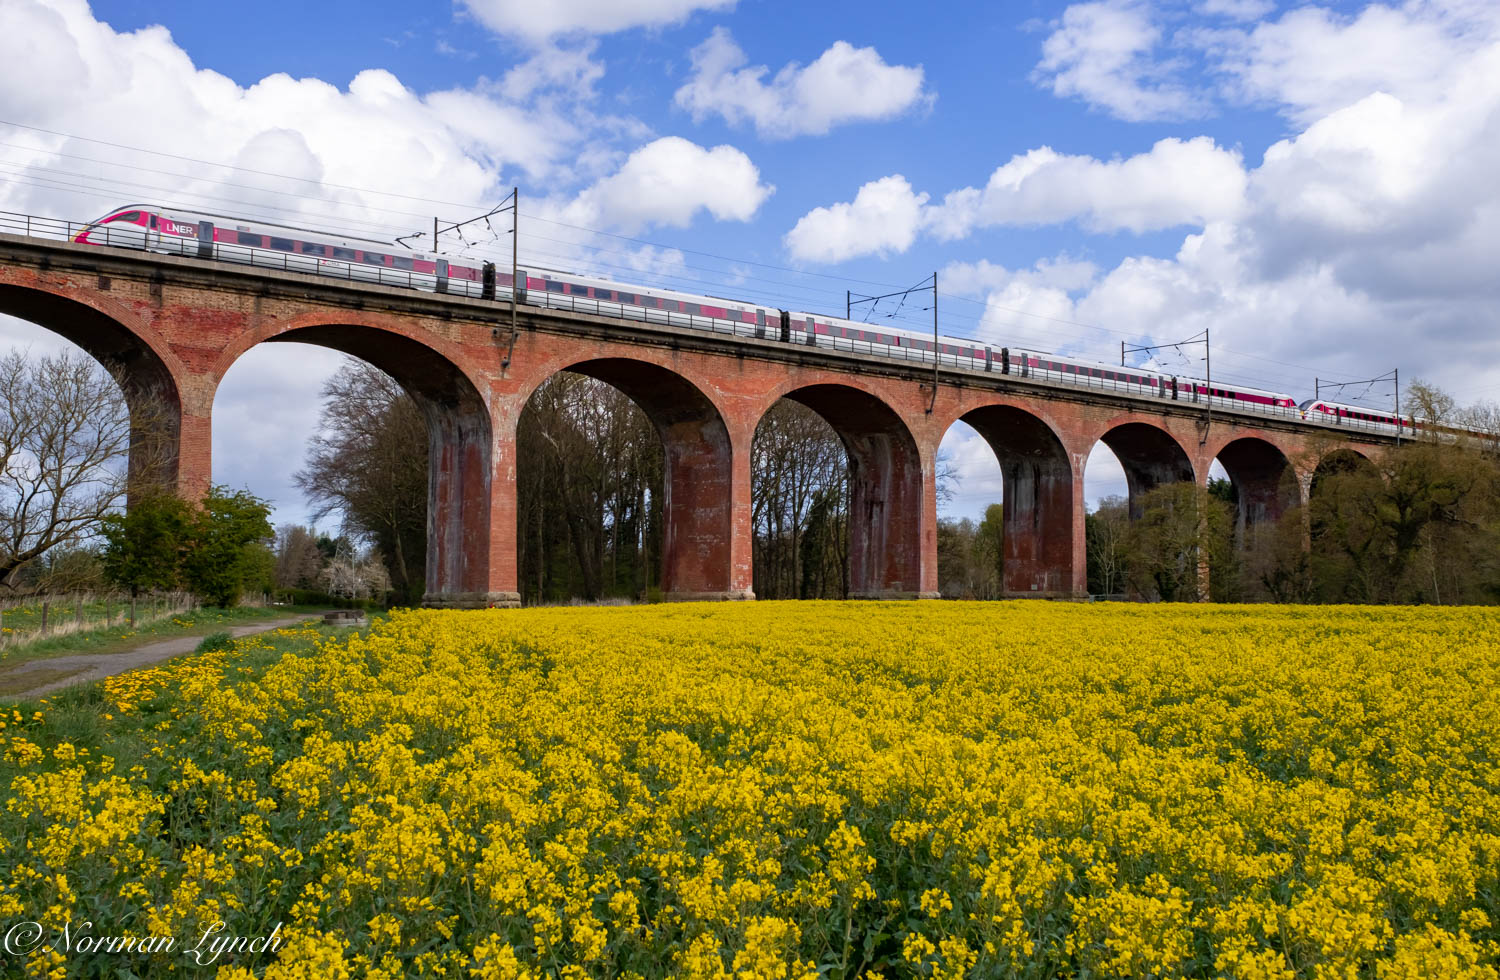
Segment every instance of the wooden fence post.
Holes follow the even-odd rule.
[[[41,604],[40,629],[40,635],[46,636],[48,632],[48,627],[49,601],[44,598]]]

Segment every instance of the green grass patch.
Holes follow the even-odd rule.
[[[276,607],[238,607],[231,609],[203,608],[147,624],[141,624],[134,631],[123,623],[48,638],[0,650],[0,671],[9,665],[45,658],[83,654],[109,654],[127,651],[147,643],[177,637],[205,636],[231,627],[321,612],[321,607],[280,606]]]
[[[227,631],[218,631],[204,637],[193,651],[199,654],[216,651],[233,649],[234,639],[231,633]]]

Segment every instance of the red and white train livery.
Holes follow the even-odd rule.
[[[131,204],[114,210],[87,226],[73,241],[217,259],[373,282],[510,300],[512,276],[491,264],[412,251],[393,243],[233,217]],[[518,271],[517,301],[536,306],[577,309],[640,320],[668,322],[676,315],[705,318],[739,336],[931,361],[934,342],[930,334],[753,303],[617,282],[574,273],[534,268]],[[1414,429],[1414,423],[1387,412],[1311,399],[1299,403],[1289,394],[1170,375],[1142,368],[1108,365],[1053,353],[1021,351],[961,338],[938,337],[936,354],[940,363],[1045,380],[1127,390],[1143,396],[1213,403],[1331,424],[1399,432]]]

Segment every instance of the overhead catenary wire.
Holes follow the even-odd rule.
[[[1017,339],[1027,341],[1026,348],[1040,352],[1047,352],[1057,349],[1056,337],[1035,337],[1013,321],[1000,320],[989,316],[968,316],[949,312],[941,318],[951,324],[958,323],[963,326],[947,331],[953,335],[988,332],[983,330],[975,331],[974,327],[990,326],[1010,329],[1021,334]],[[705,292],[705,283],[712,289],[712,283],[697,277],[673,275],[635,265],[629,266],[599,264],[599,268],[614,269],[628,279],[648,278],[654,281],[662,288],[683,292]],[[31,174],[13,178],[14,183],[92,195],[101,193],[100,188],[37,177]],[[187,193],[184,197],[213,201],[219,204],[228,203],[249,208],[244,217],[272,221],[284,220],[281,216],[259,213],[262,208],[296,214],[300,213],[268,205],[243,202],[206,195]],[[1234,370],[1230,376],[1258,387],[1285,389],[1296,389],[1300,382],[1283,380],[1269,381]],[[356,237],[391,235],[396,227],[346,218],[352,224],[363,225],[363,229],[351,229]],[[779,283],[773,280],[765,280],[777,287],[775,291],[755,290],[767,305],[779,305],[785,301],[784,289],[795,284]],[[578,256],[526,248],[528,255],[539,255],[563,265],[576,264]],[[617,250],[611,250],[578,242],[553,241],[574,248],[587,248],[624,255],[633,254]],[[477,258],[487,254],[498,256],[498,252],[478,245],[466,250],[465,254],[475,254]],[[1087,350],[1079,350],[1062,355],[1089,359]],[[902,315],[901,319],[907,322],[915,330],[921,328],[915,318]],[[201,205],[186,204],[181,207],[201,209]],[[173,201],[160,201],[165,206],[175,205]],[[925,312],[931,308],[924,307],[912,313]],[[648,243],[657,247],[672,248],[656,243]],[[1023,311],[1015,311],[1021,315],[1030,315]],[[973,339],[984,341],[984,336]],[[340,229],[327,229],[334,233]],[[1063,348],[1071,346],[1065,342]],[[1058,319],[1041,317],[1050,320]]]
[[[687,249],[630,236],[625,236],[614,233],[544,218],[538,215],[531,215],[530,219],[582,231],[589,234],[621,240],[643,245],[710,257],[730,262],[789,272],[799,275],[811,275],[819,278],[834,279],[839,277],[823,273],[808,273],[804,270],[797,270],[782,266],[745,259],[740,259],[697,250]],[[997,310],[1032,319],[1078,327],[1084,329],[1133,337],[1140,336],[1139,331],[1122,331],[1084,322],[1000,306],[989,301],[975,300],[961,296],[953,296],[954,301],[983,306],[986,311]],[[305,215],[304,211],[278,207],[261,202],[247,202],[233,198],[227,198],[190,191],[186,196],[200,200],[243,207],[253,208],[255,213],[263,215],[266,210],[301,216]],[[360,235],[382,235],[395,238],[396,226],[351,218],[347,214],[320,216],[321,220],[334,220],[346,222],[353,226],[363,226],[359,231]],[[1013,327],[1014,321],[1002,321],[990,316],[967,317],[949,312],[942,317],[949,322],[973,323],[977,326],[989,323]],[[781,289],[796,289],[801,292],[829,295],[833,290],[824,290],[817,287],[761,277],[754,277],[776,285]],[[1257,355],[1221,347],[1221,353],[1252,359],[1268,363],[1281,363]],[[586,248],[599,251],[613,251],[603,247],[581,242],[568,242],[558,239],[548,239],[575,248]],[[1268,383],[1273,387],[1289,386],[1294,387],[1304,382],[1299,379],[1282,378]],[[76,175],[82,178],[124,187],[128,186],[125,182],[108,180],[87,175]],[[394,213],[407,217],[420,216],[412,212],[403,212],[382,208],[368,208],[381,213]],[[163,188],[158,185],[145,185],[154,190],[170,190],[182,194],[181,188]],[[642,271],[638,265],[623,267],[629,273],[639,275]],[[209,181],[220,185],[239,186],[227,181]],[[683,282],[697,282],[691,277],[674,277]],[[711,272],[717,272],[696,266],[683,265],[684,267]],[[303,195],[288,195],[305,200],[312,200]],[[132,169],[147,171],[151,170],[131,165]],[[1257,384],[1268,384],[1264,379],[1257,379]],[[1329,373],[1339,376],[1342,372],[1334,371]],[[107,165],[112,161],[96,161]],[[463,239],[472,248],[475,244]],[[288,179],[304,180],[308,179],[292,177]],[[613,250],[621,254],[631,254],[618,250]],[[265,174],[264,170],[251,172]],[[274,191],[279,195],[288,192]],[[24,166],[16,163],[11,166]],[[899,316],[899,310],[893,315]],[[177,155],[164,154],[170,157]]]

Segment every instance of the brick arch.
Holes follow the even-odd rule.
[[[774,387],[755,423],[783,396],[799,403],[821,416],[839,436],[848,454],[850,491],[849,556],[850,596],[860,598],[935,597],[922,588],[922,549],[924,514],[924,461],[915,438],[899,413],[883,398],[861,385],[807,380],[801,385],[785,382]]]
[[[1295,469],[1285,452],[1271,441],[1257,436],[1243,436],[1226,441],[1214,456],[1223,467],[1235,488],[1238,499],[1236,530],[1243,543],[1248,532],[1258,525],[1274,522],[1300,503],[1300,490]]]
[[[78,291],[60,292],[41,283],[16,284],[0,282],[0,312],[24,319],[76,345],[105,367],[118,380],[133,418],[129,465],[131,480],[184,489],[181,447],[185,371],[179,359],[159,334],[125,306],[102,295]]]
[[[1078,494],[1074,469],[1056,426],[1034,411],[1002,400],[970,408],[953,421],[963,421],[977,431],[994,452],[1002,470],[1003,486],[1002,504],[1004,529],[1003,592],[1011,596],[1071,596],[1079,589],[1075,574],[1075,499]]]
[[[253,347],[269,342],[306,343],[338,350],[368,362],[396,378],[399,372],[410,374],[401,364],[403,356],[415,354],[426,367],[445,361],[440,371],[443,384],[455,383],[449,395],[464,387],[488,401],[487,371],[472,361],[458,345],[452,344],[430,329],[412,325],[397,317],[347,311],[334,316],[323,313],[304,314],[270,321],[256,328],[238,334],[218,351],[211,375],[216,385],[240,357]],[[386,363],[392,364],[396,370],[387,370]]]
[[[1159,486],[1177,482],[1195,482],[1195,470],[1191,456],[1178,439],[1167,430],[1147,422],[1124,421],[1106,430],[1099,438],[1115,455],[1126,475],[1130,513],[1133,518],[1140,516],[1142,496]]]
[[[561,360],[528,390],[527,401],[547,379],[562,371],[580,374],[611,385],[635,402],[652,422],[664,445],[664,529],[662,590],[668,600],[753,599],[754,595],[734,574],[732,557],[734,530],[734,447],[722,412],[703,389],[679,372],[649,360],[630,357],[592,357]]]
[[[519,599],[511,592],[492,592],[493,532],[498,530],[493,513],[494,437],[486,390],[481,389],[460,359],[428,331],[406,330],[387,318],[353,315],[335,320],[310,315],[274,323],[236,338],[220,355],[211,376],[215,388],[237,359],[259,343],[304,343],[336,350],[366,362],[393,378],[417,404],[427,424],[429,463],[425,606],[483,606],[512,604]]]

